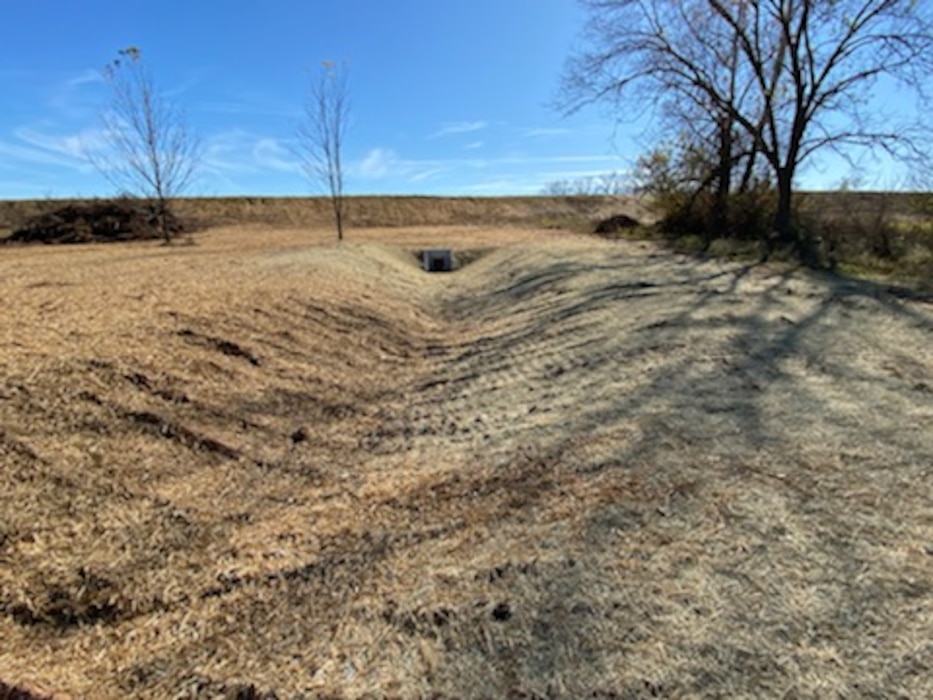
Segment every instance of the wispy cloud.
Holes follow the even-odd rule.
[[[73,164],[68,160],[42,150],[6,141],[0,140],[0,156],[4,156],[0,161],[0,168],[15,170],[20,168],[24,164],[63,166],[69,167]]]
[[[357,166],[355,171],[366,177],[383,177],[402,174],[414,170],[467,168],[480,169],[505,166],[532,166],[589,164],[595,173],[608,171],[602,164],[619,164],[621,160],[617,156],[601,155],[576,155],[532,156],[520,154],[492,157],[419,159],[404,158],[392,149],[378,147],[370,150]]]
[[[14,135],[29,146],[69,159],[84,161],[88,152],[101,147],[107,142],[102,129],[93,127],[84,129],[74,133],[58,134],[45,133],[29,127],[21,127],[14,130]]]
[[[254,134],[242,129],[230,129],[213,135],[204,142],[204,166],[210,172],[232,177],[238,174],[252,174],[272,171],[281,173],[300,174],[301,168],[299,161],[290,149],[287,141],[265,135]]]
[[[277,139],[266,137],[256,141],[251,152],[256,164],[259,168],[297,174],[301,172],[301,165],[292,152]]]
[[[232,129],[213,134],[204,141],[204,158],[205,164],[210,170],[218,172],[226,172],[238,169],[242,154],[248,150],[252,141],[247,133],[240,129]]]
[[[68,87],[78,87],[87,84],[91,84],[102,83],[104,79],[100,71],[87,69],[76,76],[70,79],[66,83]]]
[[[444,174],[450,170],[444,167],[437,167],[432,169],[425,169],[410,175],[408,179],[409,183],[417,183],[426,182]]]
[[[466,144],[463,148],[466,150],[476,150],[480,149],[484,146],[484,142],[480,140]]]
[[[38,71],[24,74],[14,85],[5,86],[11,103],[0,118],[0,171],[15,173],[19,184],[4,182],[2,189],[4,196],[32,196],[73,195],[86,186],[99,186],[87,154],[100,147],[103,136],[99,122],[95,118],[98,107],[100,74],[88,69],[66,73]],[[0,79],[8,82],[12,76],[5,72]]]
[[[448,170],[446,161],[430,159],[404,159],[391,149],[385,148],[372,148],[360,162],[355,165],[351,164],[351,171],[363,179],[376,180],[394,179],[409,183],[425,182]]]
[[[85,118],[94,113],[100,107],[98,98],[99,86],[103,81],[103,77],[99,71],[87,69],[60,83],[52,88],[48,104],[54,109],[70,118],[78,117]]]
[[[548,183],[557,180],[604,176],[621,169],[618,157],[599,155],[580,155],[532,156],[518,154],[496,157],[407,158],[390,148],[378,147],[370,150],[364,157],[348,166],[348,173],[363,181],[365,187],[388,188],[393,191],[407,191],[406,186],[444,183],[446,192],[464,194],[536,193]],[[450,179],[451,174],[456,174],[456,183]]]
[[[556,127],[537,127],[535,128],[529,128],[522,131],[521,136],[528,138],[541,138],[561,136],[572,133],[572,130],[568,128]]]
[[[544,185],[535,179],[521,176],[501,176],[490,179],[462,186],[454,190],[454,194],[469,195],[495,195],[504,193],[515,194],[533,194],[539,192]]]
[[[13,140],[0,140],[0,152],[7,161],[6,165],[12,168],[33,165],[62,167],[87,172],[90,168],[86,155],[103,142],[103,134],[99,129],[91,128],[72,133],[60,134],[51,134],[29,127],[20,127],[13,130]]]
[[[362,177],[376,179],[380,179],[386,177],[393,169],[397,168],[400,161],[395,152],[390,149],[382,148],[374,148],[367,154],[359,164],[358,168],[358,172]]]
[[[476,121],[464,121],[448,123],[444,123],[439,129],[428,136],[429,140],[451,135],[471,133],[483,130],[488,126],[488,122],[481,120]]]

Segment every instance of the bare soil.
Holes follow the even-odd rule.
[[[224,227],[195,234],[195,246],[163,247],[150,243],[0,249],[0,686],[58,697],[931,697],[933,689],[933,308],[928,302],[893,297],[875,286],[784,269],[697,260],[664,252],[647,242],[610,241],[531,227],[445,226],[353,229],[339,247],[327,228]],[[414,255],[422,247],[453,247],[470,263],[451,274],[423,274]]]

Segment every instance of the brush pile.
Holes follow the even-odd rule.
[[[163,237],[159,215],[153,211],[153,207],[146,202],[129,198],[112,200],[103,200],[69,204],[31,218],[21,227],[15,230],[7,240],[8,243],[72,244],[157,239]],[[166,215],[168,231],[172,236],[186,229],[182,222],[169,211]]]
[[[610,235],[619,233],[619,232],[635,228],[641,225],[639,221],[625,214],[616,214],[597,223],[594,229],[594,233],[604,235]]]

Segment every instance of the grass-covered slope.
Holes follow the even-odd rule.
[[[0,681],[77,697],[367,696],[615,697],[928,696],[933,692],[933,521],[930,510],[933,456],[933,314],[928,304],[889,298],[856,283],[670,255],[646,243],[601,241],[552,231],[491,227],[368,229],[343,246],[327,245],[329,230],[219,229],[201,233],[194,247],[161,248],[145,243],[72,249],[4,249],[0,266],[0,585]],[[483,252],[453,275],[420,272],[412,250],[443,245]]]

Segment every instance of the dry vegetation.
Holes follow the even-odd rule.
[[[548,228],[558,224],[589,225],[589,220],[616,213],[621,198],[628,213],[644,220],[652,217],[643,202],[635,198],[567,195],[548,197],[489,197],[485,198],[406,196],[402,197],[378,197],[360,196],[347,198],[347,213],[349,225],[359,227],[393,227],[417,225],[536,225]],[[323,227],[330,225],[333,216],[327,198],[226,197],[222,198],[186,198],[175,200],[173,210],[183,219],[210,226],[254,224],[288,227],[310,226]],[[32,217],[60,207],[66,200],[20,200],[16,201],[0,201],[0,236]]]
[[[556,230],[500,225],[358,228],[338,247],[325,227],[228,226],[197,233],[195,246],[161,247],[151,243],[0,249],[0,617],[0,682],[60,697],[546,697],[930,697],[933,692],[933,310],[928,302],[894,297],[871,285],[797,272],[676,256],[645,242],[599,240]],[[424,275],[412,251],[437,244],[471,252],[472,263],[449,275]]]

